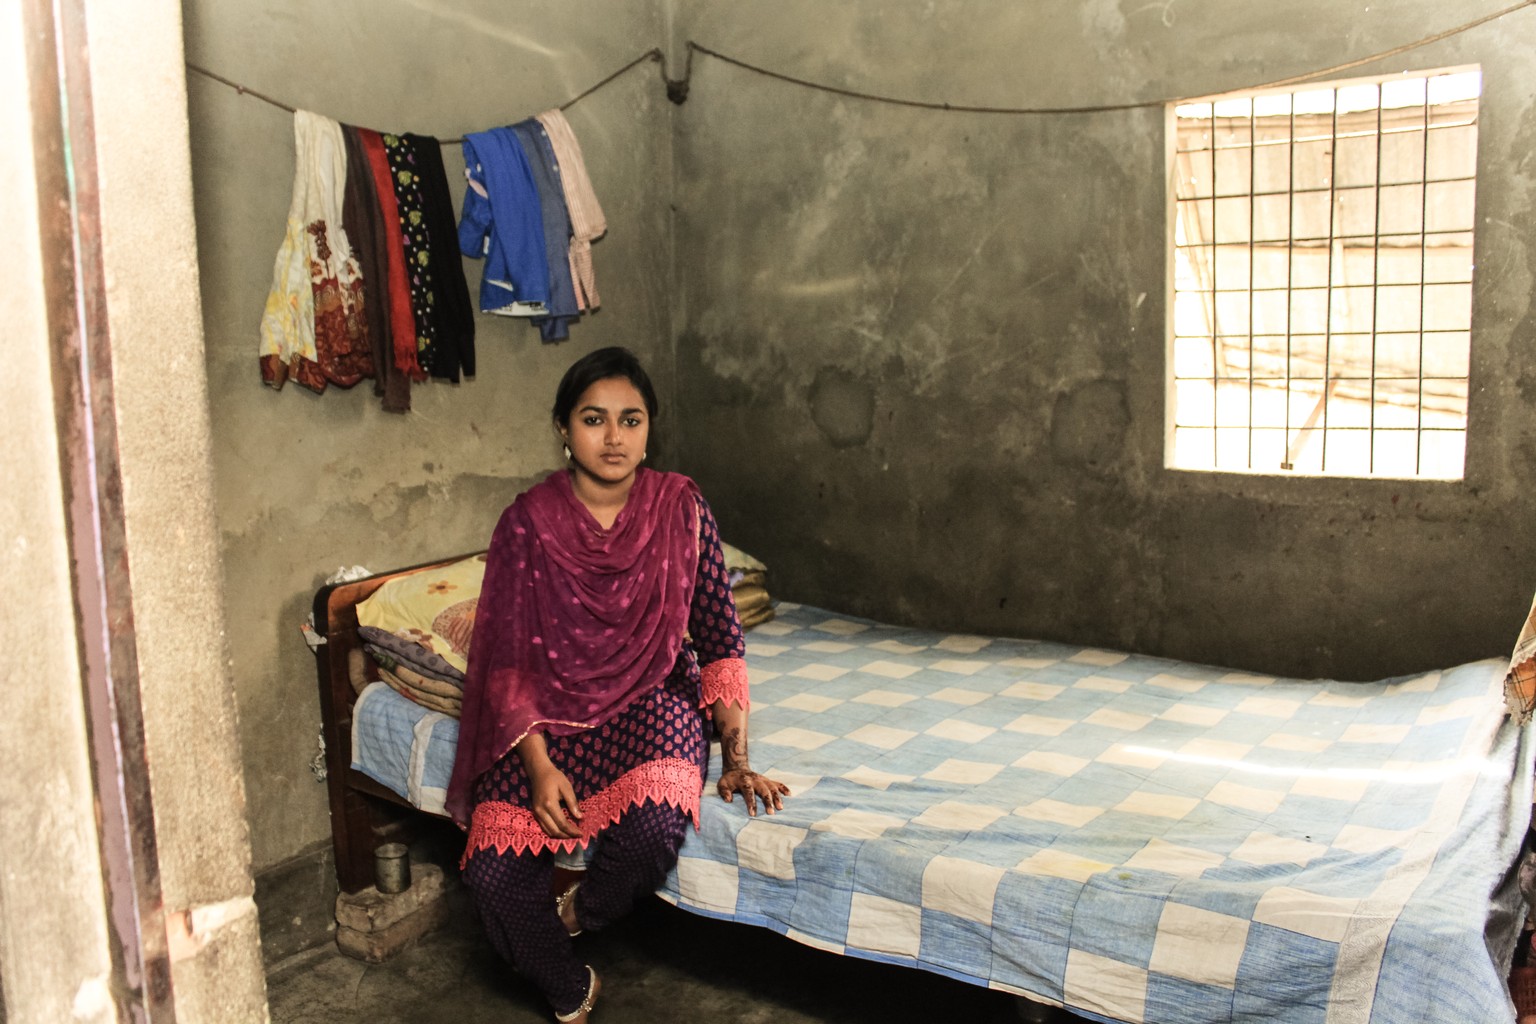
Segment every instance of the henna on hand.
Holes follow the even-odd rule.
[[[724,771],[717,785],[717,792],[723,800],[729,803],[734,802],[734,793],[739,792],[744,796],[749,815],[756,815],[756,801],[761,800],[765,811],[771,814],[782,807],[783,798],[790,795],[790,789],[784,784],[746,768],[735,768]]]
[[[739,769],[749,771],[746,733],[744,727],[736,726],[726,730],[721,736],[722,770],[726,772]]]

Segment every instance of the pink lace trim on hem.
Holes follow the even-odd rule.
[[[750,709],[748,672],[744,658],[725,658],[703,666],[701,670],[701,706],[709,710],[717,701],[738,706],[746,710]]]
[[[510,849],[516,855],[554,850],[569,852],[584,847],[604,829],[618,821],[625,811],[650,799],[659,804],[669,804],[683,811],[698,829],[702,783],[698,765],[680,758],[667,758],[645,763],[581,802],[581,839],[554,839],[547,834],[529,809],[501,801],[485,801],[474,808],[461,869],[474,852],[493,847],[499,855]]]

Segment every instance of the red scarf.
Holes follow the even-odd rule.
[[[667,676],[679,655],[686,630],[699,559],[698,487],[687,477],[639,468],[623,509],[609,529],[603,529],[574,493],[569,473],[561,470],[518,497],[502,515],[492,539],[468,657],[457,753],[445,804],[450,815],[463,826],[469,822],[474,781],[532,731],[568,735],[603,724]]]

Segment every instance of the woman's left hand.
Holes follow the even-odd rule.
[[[768,777],[759,774],[747,768],[734,768],[724,772],[717,784],[717,792],[724,801],[733,802],[735,793],[740,792],[745,797],[749,815],[756,816],[756,801],[761,798],[765,812],[772,814],[782,807],[782,799],[792,794],[787,786]]]

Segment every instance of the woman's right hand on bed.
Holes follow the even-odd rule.
[[[582,814],[573,788],[563,772],[550,764],[541,770],[530,772],[531,808],[536,820],[550,837],[559,839],[580,838],[582,834],[579,825]]]

